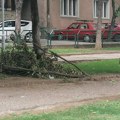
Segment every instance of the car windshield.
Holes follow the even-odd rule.
[[[106,29],[110,29],[111,25],[112,24],[106,24],[104,28]],[[115,28],[119,26],[116,24],[112,27]]]
[[[67,28],[72,29],[76,29],[80,26],[79,25],[78,23],[74,23],[72,24]]]
[[[15,21],[5,21],[4,23],[4,27],[15,27]],[[0,26],[1,28],[3,25],[1,21]]]

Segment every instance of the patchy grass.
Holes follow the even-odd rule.
[[[62,48],[60,49],[61,48],[53,49],[50,50],[58,54],[83,54],[94,53],[98,53],[111,52],[119,52],[120,51],[120,47],[112,47],[110,48],[104,48],[100,50],[97,50],[93,48],[83,48],[85,49],[77,48]]]
[[[99,102],[91,104],[85,105],[78,107],[63,111],[59,112],[45,113],[36,115],[30,114],[26,114],[28,113],[21,115],[13,115],[7,118],[1,118],[0,120],[120,120],[120,102],[119,100],[115,101],[110,101],[106,100],[106,101]]]

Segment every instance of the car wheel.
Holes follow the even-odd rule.
[[[32,37],[32,33],[30,32],[26,34],[24,38],[25,41],[28,42],[32,42],[33,41]]]
[[[63,40],[63,34],[59,34],[58,36],[58,40]]]
[[[116,34],[114,37],[113,41],[118,42],[120,42],[120,34]]]
[[[86,42],[91,42],[92,41],[90,36],[89,35],[85,35],[83,39],[85,43]]]

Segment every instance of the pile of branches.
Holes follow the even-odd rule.
[[[43,53],[39,59],[37,57],[33,49],[29,48],[24,42],[24,44],[18,45],[15,46],[10,49],[8,49],[2,53],[1,58],[2,71],[9,74],[10,74],[29,75],[39,77],[55,78],[55,77],[59,78],[64,77],[75,78],[79,78],[87,75],[76,66],[72,63],[71,63],[55,53],[51,51],[48,52],[47,50],[40,48],[40,49]],[[58,57],[62,59],[73,67],[68,68],[64,67],[64,63],[61,63],[57,61],[57,59]]]

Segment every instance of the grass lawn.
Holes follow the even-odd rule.
[[[105,60],[99,61],[89,62],[81,63],[77,64],[80,68],[90,74],[96,74],[101,73],[99,74],[112,73],[120,73],[120,64],[118,59],[114,60]]]
[[[85,49],[77,48],[62,48],[60,49],[61,48],[52,49],[50,50],[58,54],[81,54],[94,53],[98,53],[111,52],[119,52],[120,51],[120,47],[112,47],[110,48],[104,48],[100,50],[97,50],[93,48],[83,48]]]
[[[108,60],[94,61],[87,62],[75,63],[79,68],[89,74],[99,74],[114,73],[120,73],[120,60],[119,59],[116,59],[112,60]],[[69,68],[73,66],[66,64],[65,63],[65,67],[69,69]]]
[[[18,116],[20,115],[13,115],[7,118],[0,118],[0,120],[120,120],[120,101],[116,100],[118,101],[111,101],[105,100],[107,101],[97,102],[93,104],[83,105],[79,107],[75,108],[71,108],[71,109],[59,112],[46,113],[42,114],[35,115],[29,114],[25,114]]]

